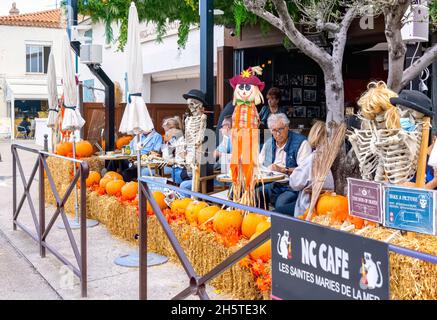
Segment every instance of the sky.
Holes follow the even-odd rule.
[[[9,11],[12,7],[12,3],[16,1],[16,6],[20,11],[20,13],[25,13],[43,11],[52,9],[56,8],[56,3],[59,7],[61,0],[0,0],[0,16],[9,15]]]

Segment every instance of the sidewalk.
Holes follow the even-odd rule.
[[[12,231],[12,157],[9,143],[0,142],[0,152],[3,160],[0,164],[0,235],[3,234],[3,239],[0,243],[0,299],[25,299],[29,296],[35,299],[81,299],[79,281],[77,277],[69,277],[70,272],[62,263],[48,252],[46,258],[40,258],[38,245],[26,234],[22,230]],[[138,299],[139,275],[137,268],[126,268],[115,265],[112,261],[117,257],[137,250],[137,248],[115,238],[108,232],[104,225],[100,224],[96,227],[87,229],[88,263],[88,299]],[[188,280],[182,267],[169,262],[162,265],[148,268],[148,298],[157,300],[170,299],[188,286]],[[59,217],[47,239],[54,247],[71,261],[75,261],[66,232],[55,225],[61,220]],[[27,180],[37,156],[28,152],[18,151]],[[31,231],[35,230],[27,200],[26,200],[19,216],[19,221],[25,224]],[[30,191],[35,208],[38,213],[38,174]],[[231,299],[227,296],[216,294],[211,286],[207,286],[207,291],[211,299]],[[17,193],[19,202],[23,189],[20,180],[19,171],[16,178],[18,182]],[[49,207],[45,210],[47,214],[46,223],[54,212],[54,207]],[[30,141],[18,142],[30,147],[36,147]],[[78,230],[73,230],[76,241],[80,239]],[[13,245],[25,258],[21,258],[12,248]],[[5,280],[7,285],[2,288]]]

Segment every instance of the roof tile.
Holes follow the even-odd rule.
[[[0,25],[25,26],[33,27],[50,28],[62,28],[61,9],[54,9],[50,10],[32,13],[4,16],[0,16]]]

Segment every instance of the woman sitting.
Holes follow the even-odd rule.
[[[308,141],[314,151],[301,163],[295,168],[290,176],[290,187],[295,191],[299,191],[297,199],[295,203],[294,216],[296,217],[302,215],[309,206],[310,205],[311,195],[307,190],[312,187],[312,165],[316,150],[320,146],[326,141],[327,137],[326,124],[322,121],[316,121],[309,132]],[[323,189],[334,189],[334,179],[330,170],[324,184]]]

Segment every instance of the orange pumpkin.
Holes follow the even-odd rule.
[[[225,235],[226,232],[230,229],[234,229],[240,231],[243,218],[242,217],[239,211],[234,210],[230,211],[224,210],[220,210],[215,214],[213,222],[213,226],[214,230],[220,234]]]
[[[259,223],[265,221],[266,217],[262,215],[253,213],[247,213],[243,219],[242,226],[242,233],[244,237],[248,239],[252,237],[252,235],[256,232],[256,228]]]
[[[117,196],[121,195],[121,189],[125,184],[125,182],[121,180],[111,180],[113,181],[109,181],[106,185],[106,193],[109,195]]]
[[[106,188],[106,184],[111,181],[115,181],[113,179],[107,178],[106,179],[105,177],[101,179],[99,183],[99,186],[102,188]]]
[[[340,195],[335,194],[337,193],[324,193],[319,199],[316,206],[316,210],[319,215],[324,215],[330,213],[339,218],[339,219],[344,221],[348,215],[348,201],[347,197]]]
[[[261,260],[265,262],[271,259],[271,240],[268,240],[268,241],[261,245],[253,251],[250,253],[250,257],[255,260],[261,259]],[[254,233],[250,239],[251,240],[255,239],[260,233],[256,232],[257,233]]]
[[[105,178],[113,180],[123,180],[123,179],[122,175],[114,171],[108,171],[104,176],[103,178]]]
[[[82,158],[89,157],[93,155],[94,151],[93,147],[89,141],[83,140],[85,141],[80,141],[76,143],[76,156],[80,158]]]
[[[127,136],[124,136],[117,139],[116,143],[116,147],[117,149],[121,149],[124,146],[130,143],[130,142],[133,138],[133,136],[129,136],[131,135]]]
[[[179,212],[185,214],[185,211],[188,205],[194,200],[190,198],[182,198],[184,199],[180,199],[174,200],[171,204],[171,210],[174,212],[178,211]]]
[[[153,191],[152,193],[153,197],[157,203],[160,209],[163,210],[168,207],[167,206],[167,205],[164,200],[165,200],[165,196],[162,192],[158,191]],[[147,202],[146,208],[147,212],[147,215],[152,215],[154,212],[148,200]]]
[[[208,203],[201,201],[191,201],[187,207],[186,206],[185,215],[186,219],[189,224],[197,224],[198,222],[198,214],[200,210],[206,207],[208,207]]]
[[[65,143],[61,143],[57,144],[55,149],[56,151],[55,153],[62,156],[67,156],[71,153],[73,152],[73,146],[71,142],[63,142]]]
[[[101,176],[98,172],[94,171],[90,171],[89,174],[88,178],[86,180],[86,185],[87,187],[91,187],[91,186],[99,184],[101,177]]]
[[[200,210],[197,216],[199,226],[203,224],[214,216],[220,209],[218,206],[212,205],[214,206],[209,206],[204,208]]]
[[[131,200],[135,199],[138,193],[138,183],[133,181],[131,181],[123,186],[121,189],[121,193],[124,199],[125,198],[127,200]]]
[[[266,230],[271,227],[271,222],[270,222],[266,220],[261,222],[257,225],[255,233],[260,233]]]

